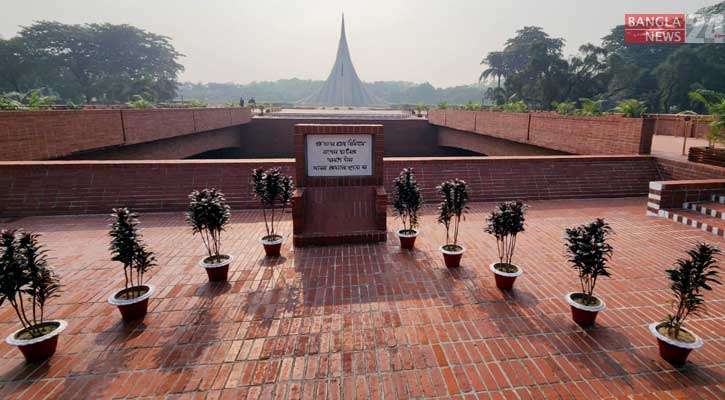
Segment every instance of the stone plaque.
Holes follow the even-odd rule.
[[[306,168],[307,176],[316,177],[361,176],[373,176],[373,139],[371,134],[341,134],[327,135],[307,134],[306,139]]]

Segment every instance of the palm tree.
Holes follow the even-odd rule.
[[[488,65],[488,68],[483,71],[479,77],[479,81],[481,81],[493,77],[497,79],[497,88],[501,89],[501,77],[505,75],[505,57],[503,52],[498,51],[488,53],[486,57],[481,61],[480,65]]]

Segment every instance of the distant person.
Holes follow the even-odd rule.
[[[243,98],[244,97],[240,97],[239,103],[240,107],[244,107],[245,103],[245,102]]]

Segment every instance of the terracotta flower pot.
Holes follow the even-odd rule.
[[[592,326],[595,322],[598,312],[604,310],[606,306],[605,302],[601,299],[594,297],[600,302],[599,305],[593,306],[588,306],[578,303],[574,299],[577,295],[581,296],[584,294],[572,292],[565,295],[565,301],[570,305],[572,313],[572,320],[580,326],[585,327]]]
[[[409,250],[414,248],[415,241],[419,233],[417,230],[413,230],[414,233],[403,233],[403,230],[400,230],[396,233],[400,241],[400,245],[402,249],[407,249]]]
[[[670,338],[660,333],[660,332],[656,329],[665,324],[663,322],[649,324],[649,331],[657,338],[660,356],[665,360],[674,365],[681,365],[685,364],[690,353],[693,349],[697,349],[703,346],[704,342],[701,338],[693,333],[682,328],[681,329],[691,334],[696,338],[695,342],[691,343],[684,342]]]
[[[489,269],[494,273],[495,281],[497,288],[507,290],[512,289],[514,283],[517,277],[521,275],[523,272],[521,268],[515,265],[511,264],[512,266],[516,267],[517,271],[511,273],[499,270],[495,267],[501,263],[491,263]]]
[[[214,263],[208,261],[209,257],[205,258],[199,262],[199,266],[203,267],[207,273],[209,281],[213,282],[226,281],[228,276],[229,266],[233,260],[233,256],[220,255],[221,258],[227,257],[222,262]]]
[[[109,304],[115,305],[119,310],[124,321],[129,321],[141,319],[147,314],[148,304],[148,300],[154,292],[155,287],[151,285],[142,285],[138,286],[135,286],[128,289],[122,289],[112,293],[108,300]],[[139,287],[147,290],[139,296],[128,299],[124,298],[124,294]]]
[[[283,242],[283,238],[279,235],[277,239],[267,239],[267,237],[261,239],[261,244],[262,242],[266,255],[266,256],[270,257],[275,256],[279,256],[280,254],[281,246]]]
[[[34,362],[43,360],[48,358],[56,352],[59,334],[67,327],[67,322],[62,320],[51,320],[43,323],[43,327],[50,327],[55,329],[39,337],[30,339],[22,339],[17,337],[27,330],[27,328],[20,329],[12,333],[6,338],[6,342],[11,345],[18,346],[27,362]]]
[[[464,246],[456,245],[450,245],[455,246],[459,249],[455,250],[448,250],[444,248],[449,245],[445,245],[440,247],[440,251],[442,252],[444,258],[445,264],[448,268],[454,268],[460,266],[460,261],[465,250]]]

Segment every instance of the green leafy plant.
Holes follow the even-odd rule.
[[[150,101],[145,99],[142,95],[138,95],[131,96],[131,100],[125,104],[130,108],[135,109],[147,109],[154,108],[154,103]]]
[[[0,111],[8,111],[17,110],[23,107],[22,103],[14,98],[10,95],[6,94],[2,94],[0,97]]]
[[[483,107],[481,103],[473,103],[469,101],[464,107],[465,110],[470,111],[478,111],[482,110],[482,106]]]
[[[438,222],[443,224],[446,230],[446,241],[445,250],[456,250],[461,247],[457,245],[460,222],[468,208],[467,204],[468,200],[467,184],[464,180],[455,179],[454,180],[443,182],[436,188],[442,200],[438,206]],[[450,233],[451,227],[453,229],[452,242]]]
[[[520,101],[508,102],[502,105],[502,107],[503,111],[510,112],[527,112],[529,111],[528,107],[524,102],[519,100]]]
[[[196,108],[205,108],[209,105],[207,103],[201,100],[195,99],[193,99],[188,102],[191,107]]]
[[[393,182],[393,192],[392,196],[393,210],[393,214],[399,218],[403,225],[403,230],[400,231],[404,234],[413,234],[415,229],[418,225],[418,212],[421,206],[421,198],[420,193],[413,168],[404,168]]]
[[[1,230],[0,235],[0,288],[0,305],[7,301],[13,308],[24,329],[19,335],[28,339],[43,336],[53,329],[45,325],[45,307],[49,299],[57,297],[61,286],[57,277],[49,266],[47,260],[46,252],[38,240],[40,235],[16,230]]]
[[[424,102],[420,101],[417,104],[415,109],[418,117],[421,117],[423,112],[428,110],[428,108],[425,104]]]
[[[621,113],[624,117],[629,118],[641,118],[647,110],[646,103],[642,101],[635,99],[631,99],[618,102],[617,106],[612,110],[617,113]]]
[[[597,280],[601,276],[610,277],[608,263],[614,250],[608,241],[612,233],[611,227],[603,219],[599,218],[591,223],[571,228],[567,228],[565,237],[566,243],[566,249],[569,257],[569,261],[578,272],[583,296],[581,300],[584,305],[589,306],[596,305],[598,301],[593,295]]]
[[[524,231],[525,216],[525,212],[528,206],[520,201],[500,202],[490,214],[487,218],[487,225],[484,231],[496,237],[497,243],[497,247],[499,259],[498,269],[510,273],[516,272],[516,268],[512,264],[512,258],[515,250],[517,234]]]
[[[41,95],[39,90],[33,90],[28,94],[24,97],[24,101],[28,108],[34,110],[47,108],[51,106],[56,101],[56,97],[52,96],[45,96]]]
[[[444,110],[448,108],[449,106],[447,102],[441,102],[436,105],[436,107],[437,109]]]
[[[705,107],[708,113],[713,116],[714,120],[710,124],[710,129],[707,136],[709,147],[714,147],[718,143],[725,143],[725,115],[725,94],[718,93],[710,90],[702,89],[689,92],[688,95],[693,102],[700,103]]]
[[[66,107],[71,110],[80,110],[84,109],[84,105],[82,104],[75,103],[72,101],[68,101],[70,102],[66,103]]]
[[[278,201],[281,206],[281,210],[280,214],[283,215],[286,207],[290,202],[294,191],[294,187],[292,177],[283,175],[280,168],[272,168],[268,170],[264,170],[260,168],[252,170],[252,183],[253,193],[260,201],[262,209],[267,235],[261,239],[272,241],[282,238],[277,233],[275,229],[275,211]],[[268,220],[268,208],[270,211]]]
[[[192,233],[200,235],[207,251],[208,256],[204,261],[210,263],[221,263],[229,257],[221,255],[221,234],[229,222],[231,215],[229,207],[222,192],[213,188],[211,189],[204,189],[200,191],[194,190],[189,196],[190,203],[186,213],[186,219],[192,227]]]
[[[601,112],[602,104],[602,100],[594,100],[587,98],[580,98],[579,101],[581,104],[581,109],[577,111],[577,115],[588,116],[597,116],[602,115],[602,110]]]
[[[577,111],[576,107],[576,103],[572,101],[566,101],[564,102],[553,102],[552,105],[555,109],[556,113],[563,115],[574,115]]]
[[[156,265],[154,255],[146,246],[141,239],[141,234],[138,229],[139,222],[137,214],[132,212],[127,208],[114,208],[111,214],[112,221],[109,232],[111,238],[110,249],[113,261],[117,261],[123,264],[125,283],[125,293],[128,298],[134,298],[144,294],[143,281],[144,274],[152,267]]]
[[[668,276],[671,282],[670,289],[674,297],[672,304],[675,314],[669,314],[663,326],[666,331],[667,335],[677,340],[681,340],[682,325],[689,315],[699,315],[704,308],[704,297],[702,291],[712,291],[712,284],[722,284],[717,280],[719,267],[716,263],[715,256],[721,253],[720,249],[705,243],[698,243],[695,248],[687,251],[688,258],[681,258],[676,261],[675,268],[666,270]]]

